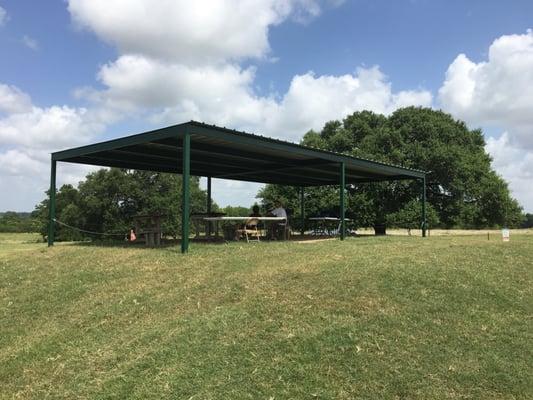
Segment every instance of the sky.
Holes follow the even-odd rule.
[[[328,120],[341,119],[352,112],[366,109],[388,115],[400,107],[412,105],[441,109],[466,122],[470,128],[482,128],[495,170],[509,182],[511,192],[527,212],[533,212],[533,72],[533,2],[529,0],[242,0],[238,1],[126,0],[0,0],[0,210],[31,211],[42,198],[49,184],[50,152],[127,135],[192,119],[297,142],[308,129],[319,130]],[[213,198],[220,205],[251,205],[260,185],[235,181],[213,180]],[[93,167],[58,163],[58,184],[77,184]]]

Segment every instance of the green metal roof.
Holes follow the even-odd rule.
[[[422,178],[426,175],[423,171],[382,163],[304,146],[288,142],[193,121],[189,122],[121,138],[53,153],[52,159],[58,161],[103,166],[174,173],[182,173],[182,138],[185,133],[189,133],[191,142],[191,175],[256,182],[303,186],[337,185],[339,181],[339,163],[345,162],[346,184],[353,183]]]

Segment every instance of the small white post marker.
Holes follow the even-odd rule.
[[[510,241],[510,233],[509,229],[505,228],[503,229],[502,230],[502,238],[504,242],[506,242]]]

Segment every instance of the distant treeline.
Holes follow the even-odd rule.
[[[32,213],[28,212],[20,212],[8,211],[6,212],[0,212],[0,232],[39,232],[39,223]]]

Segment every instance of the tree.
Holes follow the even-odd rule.
[[[511,198],[506,182],[491,169],[491,157],[486,153],[484,137],[480,129],[469,130],[465,123],[454,119],[448,114],[430,109],[409,107],[394,112],[389,119],[391,135],[398,138],[396,144],[400,149],[401,155],[392,161],[408,166],[429,171],[427,192],[428,200],[435,208],[444,226],[449,227],[457,226],[469,228],[503,225],[515,226],[519,222],[521,210],[516,200]]]
[[[251,212],[251,208],[240,206],[227,206],[220,209],[220,212],[224,213],[225,215],[230,217],[245,216],[249,215]]]
[[[521,225],[522,228],[533,228],[533,214],[529,213],[525,213],[523,217],[523,221]]]
[[[515,226],[521,222],[521,210],[517,202],[510,196],[507,183],[492,170],[490,157],[485,151],[485,142],[480,129],[469,130],[464,122],[454,119],[448,114],[428,108],[409,107],[398,110],[388,117],[368,111],[356,112],[339,121],[328,122],[320,132],[310,131],[303,136],[302,144],[355,156],[427,171],[427,199],[436,212],[441,225],[447,227]],[[359,224],[368,224],[377,227],[386,223],[388,215],[400,211],[409,202],[421,198],[421,184],[417,181],[393,181],[395,182],[349,185],[347,214],[352,214]],[[338,188],[309,189],[309,193],[322,197],[314,203],[326,210],[338,205]],[[265,203],[274,196],[294,198],[292,189],[280,187],[273,189],[270,184],[258,194]],[[319,208],[311,211],[319,213]]]
[[[64,223],[87,231],[125,235],[132,226],[133,217],[138,214],[163,214],[162,228],[165,234],[178,237],[181,227],[181,176],[169,174],[111,168],[99,170],[90,174],[75,188],[70,185],[63,185],[56,195],[56,219]],[[190,187],[191,213],[205,211],[207,197],[206,192],[199,187],[199,178],[192,176]],[[97,237],[57,224],[56,229],[56,240],[79,240],[89,237]],[[48,196],[36,208],[35,214],[41,222],[41,232],[44,238],[47,234],[48,218]]]
[[[391,227],[403,228],[408,230],[408,234],[411,235],[411,229],[421,229],[420,206],[420,202],[416,200],[412,200],[407,203],[399,210],[387,216],[387,225]],[[436,210],[429,203],[426,207],[426,221],[428,230],[436,226],[440,223]]]

